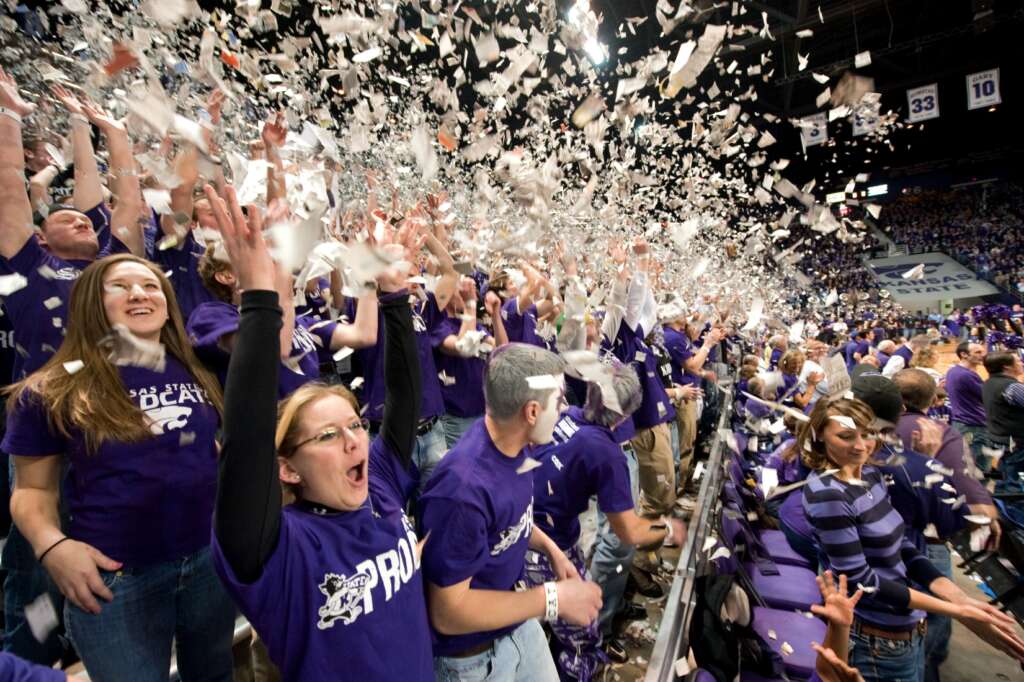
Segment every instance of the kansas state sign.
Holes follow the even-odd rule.
[[[880,287],[889,291],[894,299],[901,303],[929,303],[945,299],[958,299],[978,297],[999,293],[993,285],[977,278],[977,275],[941,252],[926,253],[867,261],[869,268],[879,283]],[[919,279],[906,279],[902,276],[920,264],[924,264],[924,277]]]

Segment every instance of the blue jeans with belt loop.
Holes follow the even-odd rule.
[[[896,641],[858,632],[855,623],[850,635],[848,663],[859,671],[866,682],[920,682],[924,679],[925,661],[924,637],[917,629],[912,633],[910,641]]]
[[[475,655],[462,658],[456,657],[434,657],[434,670],[436,682],[475,682],[483,679],[492,682],[556,682],[559,677],[548,647],[547,641],[540,623],[534,618],[522,624],[510,633],[495,640],[487,650]]]
[[[232,648],[236,608],[221,584],[212,564],[209,547],[180,559],[117,572],[101,571],[101,579],[114,595],[111,602],[100,601],[101,613],[93,614],[83,611],[68,600],[65,605],[65,621],[69,635],[93,682],[168,682],[173,642],[176,647],[178,671],[182,682],[231,682],[233,677]]]

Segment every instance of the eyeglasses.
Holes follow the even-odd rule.
[[[331,426],[326,428],[317,434],[296,444],[291,451],[294,452],[305,445],[314,442],[319,445],[329,444],[338,440],[346,433],[353,439],[358,440],[362,434],[369,432],[369,422],[366,418],[361,418],[343,427]]]

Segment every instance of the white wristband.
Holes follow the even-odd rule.
[[[557,587],[555,582],[544,582],[545,598],[546,599],[544,621],[551,622],[558,620],[558,600]]]
[[[9,117],[21,125],[23,121],[21,115],[15,111],[4,107],[0,107],[0,114]]]
[[[667,544],[672,540],[673,536],[673,527],[669,519],[663,516],[661,520],[664,522],[666,529],[666,536],[663,541],[663,544]]]

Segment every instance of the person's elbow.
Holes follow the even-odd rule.
[[[427,586],[428,600],[428,614],[433,628],[438,632],[447,636],[454,636],[468,633],[473,631],[465,628],[457,614],[457,610],[451,602],[450,596],[443,593],[444,589],[431,584]]]

